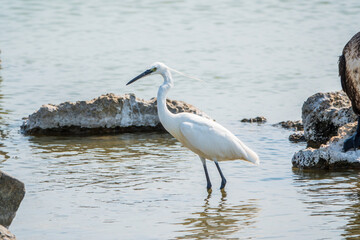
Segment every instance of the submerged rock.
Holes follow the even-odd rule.
[[[304,136],[303,125],[301,120],[293,121],[290,120],[286,121],[282,121],[278,123],[271,125],[275,127],[280,127],[285,129],[292,130],[296,131],[296,132],[291,134],[288,139],[290,139],[288,140],[295,143],[300,142],[306,142],[306,140]]]
[[[3,226],[0,225],[0,240],[14,240],[16,239],[15,235],[11,233],[8,229]]]
[[[148,101],[142,99],[136,98],[134,94],[126,94],[123,96],[117,96],[110,93],[88,101],[67,102],[56,105],[51,104],[43,105],[40,109],[29,116],[23,123],[21,127],[22,132],[26,134],[44,134],[48,135],[59,134],[83,134],[106,133],[132,132],[141,131],[165,131],[158,118],[156,100],[155,98]],[[181,101],[171,100],[167,100],[168,109],[173,113],[188,112],[196,114],[211,119],[205,113],[191,105]]]
[[[307,141],[309,147],[313,147],[318,148],[322,144],[326,143],[331,137],[336,135],[338,128],[348,123],[356,121],[357,117],[351,107],[351,103],[346,94],[342,90],[337,92],[321,93],[317,93],[308,98],[303,105],[302,110],[302,119],[304,127],[304,135]]]
[[[287,129],[292,129],[296,131],[303,131],[303,125],[301,120],[293,121],[287,120],[289,121],[283,121],[272,125],[275,126],[281,127]]]
[[[296,143],[299,142],[306,142],[305,136],[304,135],[304,131],[299,131],[297,132],[296,132],[290,135],[289,137],[289,141]]]
[[[263,123],[267,122],[267,119],[265,117],[261,116],[253,118],[245,118],[241,120],[241,122],[256,123]]]
[[[24,184],[20,181],[12,177],[5,173],[0,171],[0,224],[6,227],[10,226],[10,225],[23,198],[25,194],[25,189]]]
[[[338,134],[332,137],[329,142],[320,146],[320,148],[316,149],[310,147],[300,151],[294,154],[292,161],[293,167],[304,169],[309,169],[313,168],[322,169],[360,169],[360,150],[355,151],[351,150],[347,152],[343,152],[342,149],[344,141],[354,133],[357,127],[357,123],[350,123],[343,126],[338,129]]]

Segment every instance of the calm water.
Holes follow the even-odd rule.
[[[359,30],[360,1],[263,1],[192,1],[188,0],[168,1],[36,1],[32,0],[16,1],[0,0],[0,47],[1,51],[0,90],[0,168],[25,182],[27,192],[10,229],[20,239],[184,239],[188,238],[279,239],[360,239],[360,189],[359,172],[308,172],[293,170],[291,166],[291,155],[305,145],[288,143],[289,132],[270,125],[282,120],[300,119],[302,102],[315,92],[341,89],[337,71],[337,59],[345,43]],[[174,68],[202,78],[206,82],[196,82],[174,74],[175,86],[168,97],[191,103],[203,110],[232,131],[259,154],[262,163],[258,168],[242,161],[229,161],[220,164],[228,181],[226,191],[219,191],[220,179],[214,165],[210,161],[208,166],[214,189],[210,195],[205,190],[206,183],[200,160],[167,134],[126,134],[114,136],[76,137],[33,137],[20,135],[19,130],[22,119],[46,103],[60,103],[65,101],[88,100],[111,91],[119,95],[133,91],[139,97],[148,99],[156,95],[161,77],[148,78],[125,88],[127,81],[141,72],[154,61],[162,61]],[[265,115],[270,122],[261,126],[239,123],[241,118]]]

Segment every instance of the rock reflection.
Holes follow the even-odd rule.
[[[39,153],[57,153],[57,157],[62,157],[61,153],[63,153],[65,157],[71,153],[84,154],[94,151],[99,153],[102,155],[110,155],[115,153],[113,152],[120,152],[124,154],[124,157],[134,157],[146,154],[147,149],[150,151],[152,146],[156,146],[169,147],[177,142],[177,141],[168,134],[164,133],[142,133],[144,134],[136,133],[137,134],[125,133],[127,134],[111,135],[78,137],[62,136],[48,136],[30,137],[29,140],[32,144],[32,148],[37,149]]]
[[[306,204],[311,216],[323,216],[329,225],[335,220],[330,217],[341,218],[347,222],[345,226],[343,226],[344,232],[342,235],[345,239],[360,239],[360,187],[359,172],[357,171],[334,172],[326,171],[315,171],[309,170],[303,171],[294,169],[294,181],[303,197],[300,199]],[[322,226],[326,226],[326,222],[324,222]]]
[[[1,138],[0,147],[0,162],[2,162],[9,158],[8,152],[3,149],[5,149],[5,145],[3,144],[3,140],[7,138],[9,133],[8,126],[6,119],[6,115],[8,114],[8,111],[4,109],[3,104],[3,100],[4,96],[1,91],[1,88],[3,80],[1,76],[0,77],[0,140]],[[0,63],[1,65],[1,61],[0,59]],[[1,70],[1,66],[0,64],[0,68]]]
[[[114,188],[118,189],[123,188],[128,188],[137,190],[146,188],[145,185],[150,188],[154,186],[159,182],[171,181],[180,177],[175,173],[183,171],[185,167],[180,164],[185,159],[180,159],[183,154],[179,153],[185,151],[176,140],[168,134],[152,133],[147,133],[141,134],[137,133],[135,134],[126,134],[107,136],[75,137],[61,137],[57,136],[47,137],[29,137],[32,153],[34,159],[33,164],[37,164],[35,173],[42,177],[46,183],[44,191],[51,190],[55,187],[78,188],[91,185],[107,189]],[[176,174],[169,175],[169,171]]]
[[[256,199],[250,199],[246,202],[241,202],[238,204],[231,204],[227,202],[227,193],[223,189],[221,199],[216,206],[212,206],[211,201],[211,191],[208,196],[204,201],[204,204],[201,211],[199,211],[192,213],[193,217],[187,218],[180,224],[186,227],[186,230],[179,231],[186,234],[176,238],[179,239],[223,239],[244,229],[247,228],[247,229],[255,224],[257,215],[259,211]]]

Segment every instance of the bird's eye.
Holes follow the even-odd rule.
[[[155,66],[152,70],[152,72],[155,72],[157,69]]]

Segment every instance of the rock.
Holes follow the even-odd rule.
[[[16,239],[15,235],[11,233],[8,229],[1,225],[0,226],[0,240],[14,240]]]
[[[40,109],[29,116],[23,123],[21,127],[22,132],[26,134],[44,134],[48,135],[59,134],[85,134],[108,133],[130,132],[143,131],[164,131],[157,114],[157,107],[155,98],[148,101],[136,98],[134,94],[126,94],[123,96],[117,96],[110,93],[99,97],[89,101],[78,101],[75,103],[67,102],[56,105],[51,104],[43,105]],[[172,113],[187,112],[193,113],[211,119],[204,113],[191,105],[181,101],[171,100],[167,100],[167,104],[168,108]]]
[[[342,149],[344,141],[354,133],[357,127],[357,123],[350,123],[343,126],[338,129],[338,134],[332,137],[328,143],[320,146],[320,148],[316,149],[310,147],[300,151],[294,154],[292,161],[293,167],[304,169],[360,169],[360,150],[355,151],[351,150],[345,153]]]
[[[306,140],[304,136],[302,120],[293,121],[287,120],[289,121],[284,121],[271,125],[275,127],[280,127],[291,130],[298,131],[294,133],[292,133],[289,137],[289,141],[297,143],[298,142],[306,142]]]
[[[307,141],[309,147],[317,148],[322,144],[326,143],[332,136],[336,135],[338,128],[348,123],[356,121],[357,117],[351,108],[351,104],[346,94],[342,90],[337,92],[321,93],[317,93],[308,98],[303,105],[302,110],[302,120],[304,127],[304,135]]]
[[[5,173],[0,171],[0,224],[6,227],[10,226],[10,225],[23,198],[25,194],[25,189],[24,184],[20,181],[12,177]]]
[[[342,152],[344,141],[354,133],[357,127],[357,116],[352,110],[350,101],[343,91],[338,92],[322,93],[318,93],[308,98],[304,104],[302,110],[302,116],[304,127],[304,136],[307,142],[308,147],[295,153],[292,159],[293,167],[303,169],[360,169],[360,150],[354,151]]]
[[[304,130],[303,125],[301,120],[293,121],[287,120],[289,121],[284,121],[274,124],[273,125],[273,126],[277,126],[287,129],[292,129],[296,131],[302,131]]]
[[[261,116],[253,118],[245,118],[241,120],[241,122],[256,123],[264,123],[268,120],[265,117]]]
[[[300,131],[296,132],[290,135],[289,137],[289,141],[297,143],[298,142],[306,142],[305,135],[304,137],[304,133],[303,131]]]

